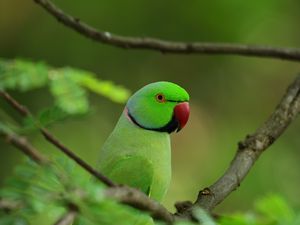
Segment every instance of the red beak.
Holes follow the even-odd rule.
[[[177,130],[177,132],[181,130],[186,124],[188,120],[190,112],[189,103],[187,102],[184,102],[177,104],[174,109],[174,115],[179,124],[179,126]]]

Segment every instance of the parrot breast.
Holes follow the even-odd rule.
[[[139,189],[157,201],[161,201],[165,195],[171,179],[171,153],[170,138],[168,133],[144,129],[138,126],[130,119],[125,108],[115,128],[105,143],[100,152],[99,170],[115,182],[121,184],[128,185]]]

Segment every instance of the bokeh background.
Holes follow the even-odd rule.
[[[172,211],[175,200],[194,200],[199,190],[209,185],[217,179],[228,166],[237,148],[237,142],[256,129],[272,111],[288,85],[299,71],[299,63],[259,58],[250,58],[234,56],[177,55],[141,50],[125,50],[97,43],[85,38],[60,24],[31,0],[0,0],[0,57],[6,59],[21,58],[37,61],[43,61],[55,67],[70,66],[95,72],[101,79],[110,80],[123,85],[133,91],[148,83],[161,80],[168,80],[179,84],[189,91],[191,98],[191,117],[189,123],[182,132],[172,135],[173,167],[173,177],[170,189],[164,203]],[[142,36],[151,36],[171,40],[202,41],[258,44],[275,46],[300,47],[299,11],[300,1],[294,0],[272,0],[250,1],[230,0],[208,1],[141,0],[122,1],[116,0],[104,1],[94,0],[84,1],[76,0],[70,1],[54,1],[67,12],[100,29],[123,35]],[[233,193],[217,208],[218,212],[231,212],[251,209],[253,201],[271,192],[281,194],[294,206],[300,206],[299,190],[300,182],[300,120],[294,122],[278,141],[264,153],[238,190]],[[90,163],[95,165],[99,149],[113,128],[124,106],[112,102],[100,96],[91,95],[92,111],[89,115],[64,121],[49,128],[68,146]],[[11,175],[16,164],[22,161],[23,156],[17,151],[0,140],[0,186],[4,179]],[[13,95],[35,112],[54,103],[46,88],[24,93],[13,92]],[[37,132],[28,137],[40,149],[49,153],[55,151]],[[1,111],[10,111],[1,101]]]

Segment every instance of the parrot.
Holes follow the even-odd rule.
[[[189,118],[190,111],[189,104],[189,95],[186,90],[174,83],[165,81],[158,81],[147,85],[143,87],[136,92],[129,98],[121,115],[114,129],[105,142],[100,151],[100,157],[97,167],[100,171],[114,182],[136,188],[143,192],[149,197],[161,203],[168,189],[171,179],[171,152],[170,133],[181,130],[186,124]]]

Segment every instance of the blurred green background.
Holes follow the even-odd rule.
[[[44,61],[55,67],[70,66],[96,72],[101,79],[111,80],[134,91],[148,83],[161,80],[168,80],[179,84],[189,91],[191,98],[191,115],[189,123],[182,132],[172,135],[173,167],[173,177],[170,189],[164,203],[172,211],[175,200],[195,200],[199,190],[209,185],[217,179],[228,166],[236,150],[237,142],[256,129],[272,111],[288,85],[299,71],[299,63],[266,59],[230,56],[181,55],[161,54],[157,52],[138,50],[124,50],[94,42],[61,25],[31,0],[1,0],[0,5],[0,57],[8,59],[21,58],[37,61]],[[123,1],[116,0],[104,1],[95,0],[85,1],[74,0],[72,1],[54,1],[62,8],[74,16],[100,29],[123,35],[142,36],[151,36],[172,40],[201,41],[260,44],[265,44],[275,46],[300,47],[299,13],[300,1],[294,0],[278,0],[244,1],[238,0],[201,1],[197,0],[179,1],[166,0],[162,1],[139,0]],[[300,140],[299,136],[300,120],[294,122],[284,135],[269,149],[264,153],[238,190],[233,193],[218,208],[219,213],[250,209],[254,200],[271,192],[279,193],[287,198],[292,205],[299,206],[298,190],[300,185]],[[119,105],[99,96],[91,95],[92,111],[89,115],[65,121],[50,127],[53,133],[59,137],[63,142],[90,163],[95,165],[99,149],[113,128],[124,106]],[[35,112],[51,104],[53,100],[45,88],[25,93],[13,92],[14,96]],[[13,172],[13,168],[23,157],[20,153],[0,140],[0,183]],[[36,132],[28,138],[40,149],[46,152],[56,151]],[[4,102],[0,101],[5,110],[16,115]]]

